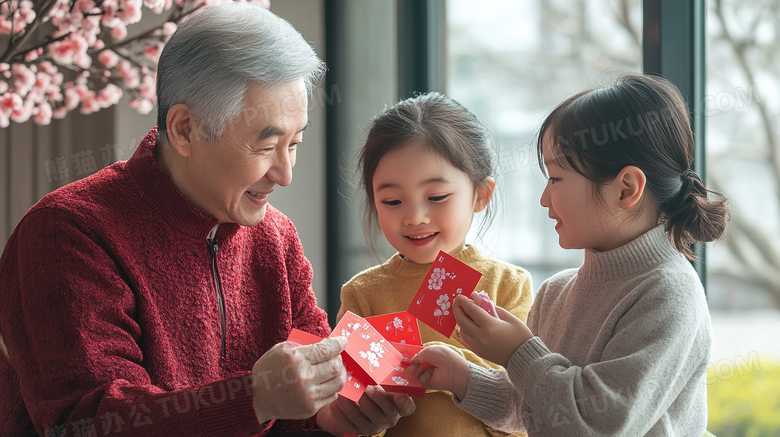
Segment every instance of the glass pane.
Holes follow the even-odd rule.
[[[780,177],[780,107],[776,98],[780,93],[780,0],[720,0],[708,2],[707,29],[707,89],[705,102],[708,183],[722,190],[731,201],[732,215],[728,239],[724,242],[710,245],[708,256],[708,292],[713,328],[713,350],[708,378],[709,428],[716,435],[780,436],[780,327]]]
[[[497,191],[500,197],[497,221],[489,225],[481,241],[477,241],[479,220],[475,220],[469,240],[487,253],[524,267],[532,273],[535,286],[562,269],[581,265],[582,251],[565,251],[559,247],[553,221],[547,217],[547,211],[539,205],[539,199],[546,182],[538,168],[534,136],[547,113],[568,96],[600,81],[607,81],[623,71],[641,71],[642,6],[640,0],[609,1],[605,0],[495,0],[479,3],[463,0],[449,0],[447,4],[447,71],[447,93],[490,124],[498,139],[501,169]]]

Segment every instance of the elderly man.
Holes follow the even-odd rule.
[[[28,211],[11,236],[1,259],[0,308],[0,436],[97,436],[101,435],[166,436],[228,436],[378,433],[415,410],[407,395],[392,395],[372,386],[357,405],[337,396],[347,377],[339,354],[347,344],[344,338],[327,339],[315,346],[299,346],[284,342],[293,327],[325,337],[331,332],[310,288],[312,273],[292,222],[267,203],[273,188],[290,184],[298,146],[307,125],[306,94],[325,69],[305,40],[286,22],[258,6],[234,3],[209,6],[183,22],[162,52],[158,70],[158,129],[152,129],[131,158],[47,195]]]

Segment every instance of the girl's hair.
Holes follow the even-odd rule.
[[[485,178],[493,176],[494,170],[494,154],[490,133],[477,117],[456,101],[440,93],[433,92],[402,100],[375,117],[371,123],[366,141],[359,155],[358,165],[361,171],[361,183],[366,195],[364,210],[364,231],[369,245],[374,253],[374,241],[380,234],[373,190],[373,178],[379,164],[383,157],[406,146],[419,145],[427,148],[467,175],[474,184],[475,193],[486,187]],[[495,209],[489,203],[480,226],[492,221],[495,215]]]
[[[597,188],[612,181],[627,166],[636,166],[644,172],[647,181],[646,190],[660,211],[660,220],[665,226],[675,248],[689,258],[694,259],[689,244],[699,241],[704,242],[714,241],[724,234],[729,216],[728,206],[724,196],[707,188],[699,176],[690,169],[695,153],[695,144],[686,104],[678,89],[670,82],[662,77],[637,74],[624,74],[611,86],[581,92],[569,98],[557,106],[542,124],[537,141],[537,151],[541,168],[545,172],[543,161],[543,138],[549,130],[552,151],[557,163],[578,173],[595,184]]]

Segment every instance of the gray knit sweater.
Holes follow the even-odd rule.
[[[705,370],[708,364],[711,344],[710,319],[702,286],[692,266],[671,244],[663,227],[658,226],[626,245],[608,252],[586,251],[584,264],[580,268],[561,272],[541,285],[528,318],[528,326],[536,336],[521,346],[510,359],[505,372],[471,365],[468,390],[463,400],[453,399],[461,408],[494,427],[508,431],[527,430],[529,436],[702,436],[707,422]]]

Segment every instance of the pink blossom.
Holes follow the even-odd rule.
[[[0,18],[0,34],[10,34],[12,30],[12,27],[11,22],[3,18]]]
[[[151,101],[156,99],[156,87],[155,78],[150,75],[146,75],[143,80],[139,87],[138,87],[142,98],[146,99]]]
[[[51,84],[46,89],[46,93],[48,96],[48,100],[54,102],[63,101],[63,96],[61,92],[61,88],[59,86]]]
[[[52,57],[56,62],[63,64],[72,64],[75,62],[83,68],[88,68],[91,63],[91,59],[87,62],[83,57],[89,57],[86,53],[89,45],[85,38],[78,34],[73,34],[63,40],[51,44],[49,49]]]
[[[56,72],[58,73],[53,74],[52,77],[52,84],[57,85],[61,85],[64,79],[64,77],[62,73]]]
[[[38,56],[37,52],[33,50],[26,53],[24,57],[26,61],[32,61],[38,58]]]
[[[5,94],[7,91],[9,87],[8,83],[4,81],[0,81],[0,94]]]
[[[44,90],[48,88],[52,80],[52,76],[40,70],[36,75],[36,79],[33,89]]]
[[[83,114],[90,114],[98,111],[101,109],[101,105],[94,92],[90,90],[90,93],[82,100],[80,112]]]
[[[5,93],[0,99],[0,111],[7,116],[11,114],[12,112],[17,111],[22,108],[23,104],[23,100],[18,94],[14,93]]]
[[[88,13],[92,12],[96,7],[96,3],[92,0],[76,0],[74,10],[77,10],[83,13]]]
[[[119,0],[119,9],[116,13],[116,16],[125,24],[132,24],[140,21],[142,13],[142,0]]]
[[[34,102],[31,98],[27,98],[24,102],[22,106],[12,112],[10,118],[15,122],[20,124],[25,122],[29,120],[32,114],[34,107]]]
[[[104,0],[102,5],[104,12],[101,16],[101,21],[104,26],[109,28],[114,27],[115,21],[120,21],[116,16],[116,11],[118,8],[116,1],[112,0]]]
[[[85,52],[79,52],[74,54],[73,58],[73,62],[80,67],[86,69],[90,68],[92,62],[92,58]]]
[[[145,115],[150,113],[154,107],[154,105],[151,101],[144,99],[138,102],[137,108],[136,108],[139,114]]]
[[[98,56],[98,60],[107,68],[113,68],[118,64],[120,59],[118,55],[114,52],[110,50],[102,50]]]
[[[117,86],[113,84],[109,83],[99,92],[98,99],[102,107],[105,108],[112,106],[119,102],[123,95],[122,90]]]
[[[44,61],[39,64],[39,66],[40,70],[47,73],[48,74],[53,75],[57,73],[57,69],[52,63],[48,61]]]
[[[166,22],[163,26],[161,30],[162,30],[162,35],[166,37],[168,37],[172,35],[177,29],[177,24],[172,22]]]
[[[164,0],[143,0],[143,5],[151,9],[155,7],[159,4],[164,4]]]
[[[81,24],[82,29],[88,32],[94,33],[93,31],[99,27],[100,21],[100,16],[90,16],[82,19]]]
[[[35,84],[36,80],[36,76],[33,71],[22,64],[14,64],[12,68],[15,78],[14,85],[19,95],[25,96]]]
[[[38,107],[38,110],[34,118],[35,123],[39,125],[46,125],[50,124],[53,113],[52,109],[48,102],[43,101]]]
[[[73,110],[78,106],[81,101],[81,97],[78,91],[74,88],[67,88],[65,91],[65,104],[66,110]]]
[[[98,39],[93,46],[96,50],[102,50],[105,46],[105,44],[103,40]]]
[[[8,116],[2,112],[0,112],[0,128],[5,128],[9,126],[10,125],[10,121]]]
[[[139,86],[140,82],[140,75],[138,69],[134,68],[130,68],[123,76],[124,78],[125,86],[128,88],[135,88]]]
[[[111,36],[116,40],[121,40],[127,37],[127,32],[126,25],[122,21],[116,21],[113,28],[111,30]]]
[[[60,106],[62,107],[59,107],[53,111],[53,118],[58,119],[62,119],[66,117],[68,110],[68,108],[64,106]]]
[[[159,57],[159,52],[157,47],[150,46],[146,46],[144,50],[144,54],[146,58],[156,63],[158,61]]]

